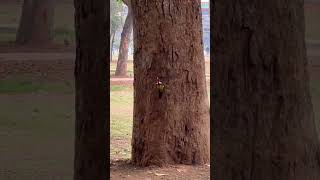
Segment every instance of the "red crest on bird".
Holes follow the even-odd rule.
[[[162,83],[159,78],[160,77],[157,77],[156,84],[157,85],[163,84]]]

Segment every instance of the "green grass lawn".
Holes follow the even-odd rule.
[[[0,171],[0,179],[23,179],[27,180],[54,179],[68,180],[72,179],[73,162],[74,132],[74,93],[64,92],[64,88],[59,89],[54,85],[49,84],[38,85],[32,82],[26,83],[18,83],[6,81],[0,81],[1,90],[0,97],[0,160],[1,164]]]
[[[56,82],[48,83],[44,81],[40,81],[32,79],[33,78],[27,75],[14,75],[16,76],[11,76],[7,78],[0,81],[0,94],[2,93],[17,94],[22,93],[43,92],[53,92],[68,93],[72,93],[73,91],[73,83],[67,81],[63,82]]]
[[[131,141],[132,129],[133,107],[133,91],[132,87],[122,86],[112,86],[110,94],[110,136],[111,140],[110,149],[110,154],[113,159],[117,159],[130,158],[131,156],[130,151],[131,153]]]
[[[75,117],[74,108],[74,87],[72,82],[60,82],[36,81],[24,76],[13,76],[4,80],[0,80],[0,158],[1,165],[0,170],[0,179],[48,179],[53,178],[65,180],[72,179],[74,136],[74,121]],[[112,159],[130,159],[131,153],[132,118],[133,108],[133,88],[129,86],[111,86],[110,98],[111,102],[110,112],[111,150],[110,154]],[[313,80],[311,85],[314,107],[317,121],[320,121],[320,80]]]

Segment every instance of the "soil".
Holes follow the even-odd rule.
[[[128,161],[113,161],[110,166],[111,170],[111,180],[119,180],[123,179],[130,180],[206,180],[210,179],[210,165],[195,166],[179,165],[163,167],[155,167],[141,168],[135,167]]]
[[[72,48],[66,49],[63,47],[52,47],[39,49],[39,48],[6,46],[0,46],[0,79],[9,76],[7,75],[22,74],[27,74],[36,78],[40,78],[41,80],[54,81],[73,81],[73,71],[75,55]],[[110,165],[111,169],[111,179],[116,180],[126,179],[129,180],[177,180],[181,179],[186,180],[205,180],[210,179],[209,173],[210,169],[210,165],[197,166],[177,165],[173,166],[140,168],[132,166],[129,161],[119,160],[113,160]],[[310,47],[309,50],[310,69],[311,77],[320,77],[320,46]],[[133,77],[121,77],[119,78],[113,77],[109,80],[111,85],[132,85],[133,81]]]

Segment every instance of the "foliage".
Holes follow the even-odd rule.
[[[112,34],[116,32],[121,28],[123,24],[121,16],[120,12],[121,13],[123,9],[123,6],[122,1],[116,0],[111,0],[110,3],[111,9],[110,7],[110,12],[111,28],[111,32]]]

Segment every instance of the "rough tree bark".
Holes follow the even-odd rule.
[[[101,180],[108,179],[109,175],[107,171],[109,163],[107,158],[109,151],[107,143],[108,135],[108,124],[107,119],[109,115],[108,111],[109,107],[109,91],[108,87],[109,81],[108,75],[109,69],[109,59],[107,61],[109,49],[109,17],[107,11],[109,8],[109,3],[105,0],[75,0],[75,21],[76,43],[75,83],[76,93],[76,121],[75,144],[74,176],[74,180]]]
[[[132,162],[136,165],[140,166],[172,164],[176,163],[191,164],[202,164],[209,161],[209,110],[208,99],[206,90],[205,65],[203,50],[200,0],[179,0],[147,1],[133,0],[132,5],[134,20],[134,79],[134,108],[132,150]],[[158,89],[155,85],[157,77],[165,84],[165,91],[160,99],[158,95]]]
[[[125,0],[127,1],[122,1],[127,5],[128,9],[128,12],[123,28],[121,35],[120,45],[119,49],[119,53],[116,70],[115,75],[116,76],[126,76],[127,72],[128,51],[129,47],[129,43],[132,30],[133,26],[132,12],[131,3],[129,0]]]
[[[256,1],[246,0],[231,1],[215,0],[212,5],[213,9],[212,29],[214,46],[212,55],[214,60],[211,72],[213,73],[212,88],[212,111],[213,121],[211,126],[212,130],[213,153],[212,157],[213,167],[213,179],[222,180],[313,180],[320,179],[319,156],[319,146],[316,135],[314,119],[309,89],[309,79],[304,38],[305,34],[303,0],[271,0],[267,1],[261,0]]]
[[[16,44],[48,44],[52,43],[53,39],[54,25],[54,14],[55,0],[24,0],[22,9],[22,13],[20,23],[16,37]]]

